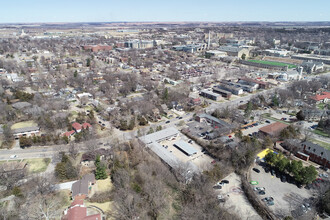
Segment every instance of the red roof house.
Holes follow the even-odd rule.
[[[93,127],[90,125],[92,124],[90,124],[86,122],[82,124],[82,127],[85,129]]]
[[[87,215],[87,207],[84,206],[84,201],[82,200],[74,200],[68,209],[64,211],[64,216],[60,219],[65,220],[101,220],[101,214]]]
[[[76,122],[72,124],[73,129],[77,132],[79,133],[81,131],[82,127],[82,125]]]
[[[315,96],[311,96],[310,99],[315,100],[313,101],[319,102],[323,101],[324,103],[328,102],[328,101],[330,98],[330,92],[323,92],[320,94],[316,94]]]
[[[75,132],[74,130],[70,130],[72,131],[68,131],[63,134],[63,136],[69,137],[68,138],[72,136]]]
[[[86,122],[82,124],[82,125],[76,122],[72,124],[73,129],[78,133],[81,132],[82,128],[83,129],[91,128],[92,127],[91,124],[90,124]]]

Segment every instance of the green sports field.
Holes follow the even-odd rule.
[[[288,64],[284,63],[271,61],[257,60],[248,60],[248,62],[251,62],[264,64],[278,66],[288,66],[288,68],[293,69],[291,68],[296,68],[297,66],[292,64]]]

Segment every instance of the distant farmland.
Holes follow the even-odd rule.
[[[276,66],[280,66],[285,67],[283,66],[288,66],[288,68],[293,69],[291,68],[296,68],[297,66],[293,64],[289,64],[278,62],[273,61],[257,60],[248,60],[248,62],[258,63],[263,64]]]

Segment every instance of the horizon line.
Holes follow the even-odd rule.
[[[35,22],[0,22],[0,24],[47,24],[66,23],[249,23],[253,22],[268,23],[275,23],[279,22],[292,23],[314,23],[318,22],[323,23],[330,23],[330,19],[329,21],[307,21],[309,20],[303,21],[279,21],[281,20],[275,21],[264,21],[253,20],[249,21],[55,21],[43,22],[39,21]]]

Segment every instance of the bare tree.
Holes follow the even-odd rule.
[[[76,144],[74,142],[70,142],[69,153],[71,157],[75,159],[78,155],[79,154]]]
[[[59,197],[50,195],[44,196],[39,195],[39,196],[32,197],[27,201],[24,212],[22,212],[27,214],[21,216],[25,219],[39,219],[54,220],[58,218],[58,217],[61,213],[61,206],[62,206],[60,198]]]

